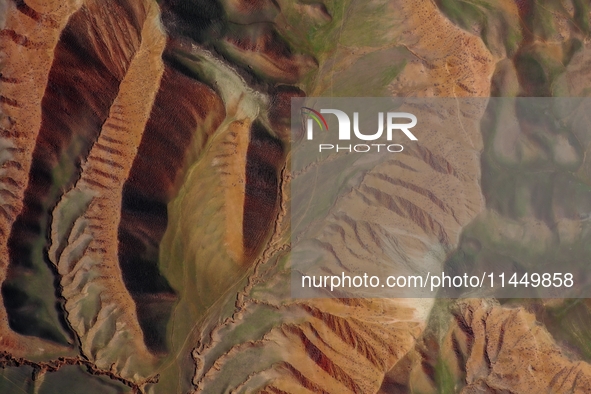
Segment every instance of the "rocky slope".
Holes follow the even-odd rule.
[[[590,387],[588,302],[528,300],[351,299],[292,299],[290,292],[290,186],[296,182],[327,188],[329,180],[313,176],[314,168],[291,168],[290,97],[403,96],[452,98],[425,121],[430,128],[444,127],[452,133],[426,133],[414,147],[370,170],[360,161],[343,162],[339,170],[355,180],[349,190],[335,190],[331,201],[306,215],[301,235],[316,238],[331,259],[355,252],[367,265],[414,260],[441,267],[453,257],[477,262],[501,259],[504,248],[521,264],[532,264],[556,249],[586,259],[588,187],[587,135],[564,136],[549,128],[543,137],[492,127],[481,133],[491,109],[482,98],[461,109],[454,98],[501,96],[586,96],[590,91],[589,6],[584,0],[540,2],[526,1],[333,1],[319,2],[207,0],[71,0],[67,1],[11,0],[6,2],[0,40],[0,281],[2,285],[0,310],[1,392],[56,392],[237,393],[584,392]],[[364,246],[380,238],[382,256],[364,252]],[[546,176],[536,176],[530,164],[543,165]],[[534,197],[538,191],[550,197],[542,201]]]

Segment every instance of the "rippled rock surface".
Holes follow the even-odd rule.
[[[310,175],[310,167],[291,172],[290,105],[291,97],[411,97],[588,96],[591,92],[590,6],[586,1],[390,1],[114,0],[3,0],[0,6],[0,392],[67,393],[289,393],[588,392],[590,385],[591,308],[586,300],[292,299],[290,292],[290,185]],[[338,203],[309,219],[311,224],[329,223],[331,229],[318,237],[334,255],[359,251],[378,234],[398,249],[383,251],[388,258],[406,259],[429,255],[440,265],[461,261],[505,261],[504,250],[510,250],[517,263],[527,265],[553,254],[585,258],[591,177],[588,163],[589,135],[534,134],[500,128],[480,133],[492,109],[480,107],[450,113],[441,122],[459,126],[444,136],[432,133],[403,155],[372,169],[352,190],[335,191]]]

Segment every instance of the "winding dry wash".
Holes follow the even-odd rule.
[[[347,190],[334,190],[334,201],[306,215],[301,235],[317,239],[311,247],[337,262],[353,253],[369,266],[389,260],[442,267],[451,262],[507,262],[529,266],[558,255],[587,259],[591,198],[590,135],[489,127],[491,108],[482,100],[461,109],[455,98],[587,96],[591,93],[590,5],[585,0],[545,1],[327,0],[323,2],[280,0],[1,0],[0,9],[0,393],[364,393],[589,392],[591,388],[591,306],[587,300],[395,299],[322,298],[293,299],[290,292],[291,187],[297,180],[315,187],[331,187],[313,167],[292,168],[291,97],[447,97],[452,104],[423,119],[427,133],[401,154],[368,170],[361,160],[338,170],[353,180]]]

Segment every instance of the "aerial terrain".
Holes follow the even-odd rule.
[[[382,259],[424,261],[441,268],[496,263],[530,268],[565,261],[591,262],[591,112],[572,108],[570,119],[580,126],[569,133],[531,119],[535,127],[496,126],[491,115],[513,110],[497,106],[492,98],[582,98],[591,96],[591,2],[583,0],[212,0],[0,0],[0,393],[61,394],[310,393],[591,393],[591,300],[586,298],[356,298],[352,297],[294,298],[290,292],[292,235],[317,238],[334,257],[356,252],[371,265],[375,256],[363,253],[363,246],[380,238]],[[443,127],[450,132],[423,134],[415,145],[369,171],[358,162],[337,169],[351,179],[350,188],[331,188],[330,180],[312,177],[314,168],[292,166],[292,97],[389,97],[444,98],[474,104],[441,114],[429,127]],[[302,216],[303,224],[292,228],[291,198],[298,181],[327,189],[331,200]]]

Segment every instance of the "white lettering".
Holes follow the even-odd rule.
[[[403,146],[399,144],[390,144],[392,145],[388,145],[387,148],[388,151],[394,153],[402,152],[403,150]],[[391,147],[399,147],[399,150],[392,150]]]
[[[383,132],[383,128],[384,117],[382,112],[378,112],[378,130],[375,134],[367,135],[362,134],[359,130],[359,113],[354,111],[354,132],[357,137],[362,140],[368,141],[369,140],[374,140],[379,139]]]
[[[389,112],[387,119],[387,140],[392,140],[392,130],[398,129],[404,132],[406,136],[412,140],[418,140],[408,129],[414,127],[417,123],[417,119],[415,115],[409,113],[395,112]],[[391,122],[396,118],[406,118],[411,120],[411,123],[401,124]]]
[[[324,114],[325,113],[333,114],[337,117],[339,125],[339,140],[350,140],[350,120],[348,116],[345,112],[339,110],[333,109],[321,109],[320,112]]]

